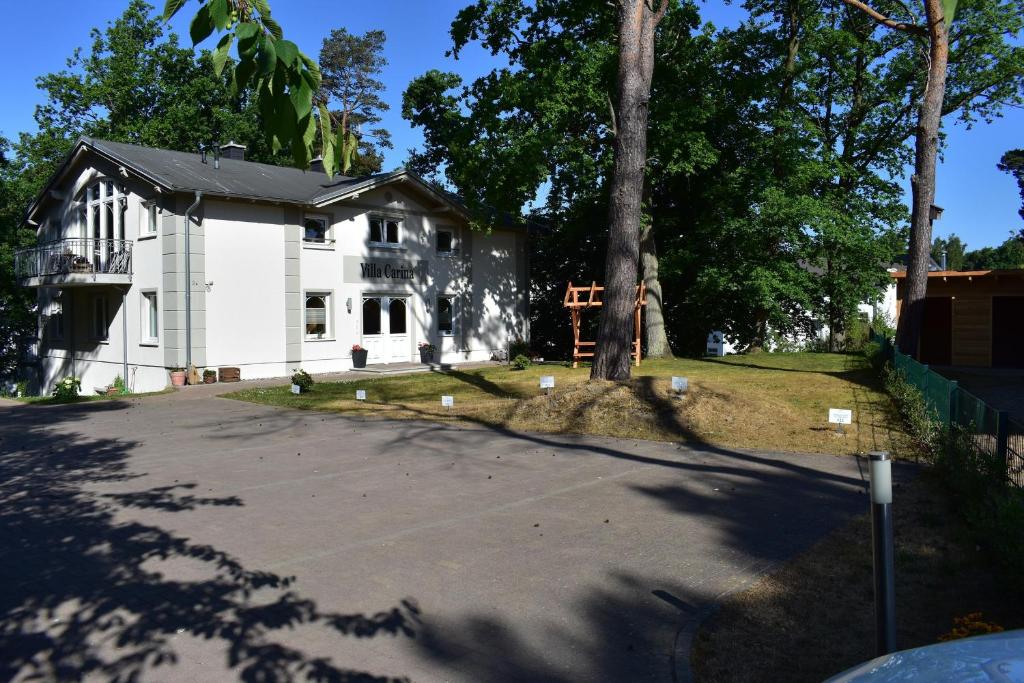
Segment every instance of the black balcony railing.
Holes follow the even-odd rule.
[[[17,278],[26,279],[35,277],[74,274],[113,274],[132,275],[132,242],[128,240],[114,239],[68,238],[17,251],[15,255],[15,273]]]

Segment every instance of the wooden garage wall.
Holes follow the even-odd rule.
[[[990,295],[974,296],[957,295],[953,300],[952,331],[952,364],[957,365],[986,367],[991,365],[992,300]]]

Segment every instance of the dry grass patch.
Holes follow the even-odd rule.
[[[682,359],[645,361],[629,382],[590,382],[588,368],[543,365],[516,372],[505,366],[441,373],[435,372],[317,384],[312,392],[295,397],[284,387],[245,390],[229,395],[233,398],[289,407],[338,411],[361,416],[446,421],[528,431],[589,434],[668,441],[701,442],[724,446],[807,452],[852,453],[883,449],[901,454],[908,443],[890,401],[863,358],[854,355],[797,353],[741,356],[704,360]],[[829,407],[852,408],[855,422],[841,436],[826,422]],[[682,399],[671,392],[671,376],[687,376],[691,389]],[[538,388],[540,375],[555,375],[556,387],[549,397]],[[456,404],[450,411],[439,404],[441,394],[453,395]],[[367,390],[367,402],[354,399],[356,388]]]
[[[710,682],[819,681],[874,656],[872,563],[870,521],[866,514],[851,521],[778,571],[745,591],[730,597],[696,635],[691,663],[697,680]],[[988,557],[978,550],[944,493],[926,470],[918,479],[897,487],[894,508],[896,544],[898,647],[907,648],[936,643],[940,635],[951,631],[954,618],[978,611],[1007,629],[1024,626],[1020,593],[997,582]]]

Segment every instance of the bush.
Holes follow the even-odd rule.
[[[67,376],[56,383],[52,396],[59,401],[69,401],[78,398],[81,385],[81,380],[73,376]]]
[[[530,359],[526,355],[519,354],[512,360],[511,364],[513,370],[524,370],[530,367],[532,363]]]
[[[125,395],[130,393],[123,378],[119,375],[116,375],[114,380],[112,386],[117,389],[118,394]]]
[[[530,352],[529,343],[518,337],[509,343],[508,348],[508,359],[515,359],[521,356],[529,358]]]
[[[882,370],[882,377],[885,388],[891,396],[908,429],[908,433],[924,453],[931,458],[943,448],[943,430],[936,416],[926,403],[921,392],[907,381],[902,373],[886,363]]]
[[[310,391],[314,384],[313,378],[306,371],[299,369],[292,375],[291,379],[292,383],[298,386],[303,393]]]

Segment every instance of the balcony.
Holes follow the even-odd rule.
[[[130,284],[132,275],[132,241],[116,239],[70,238],[42,244],[36,247],[17,251],[15,255],[15,275],[22,286],[37,287],[61,287],[95,285]]]

